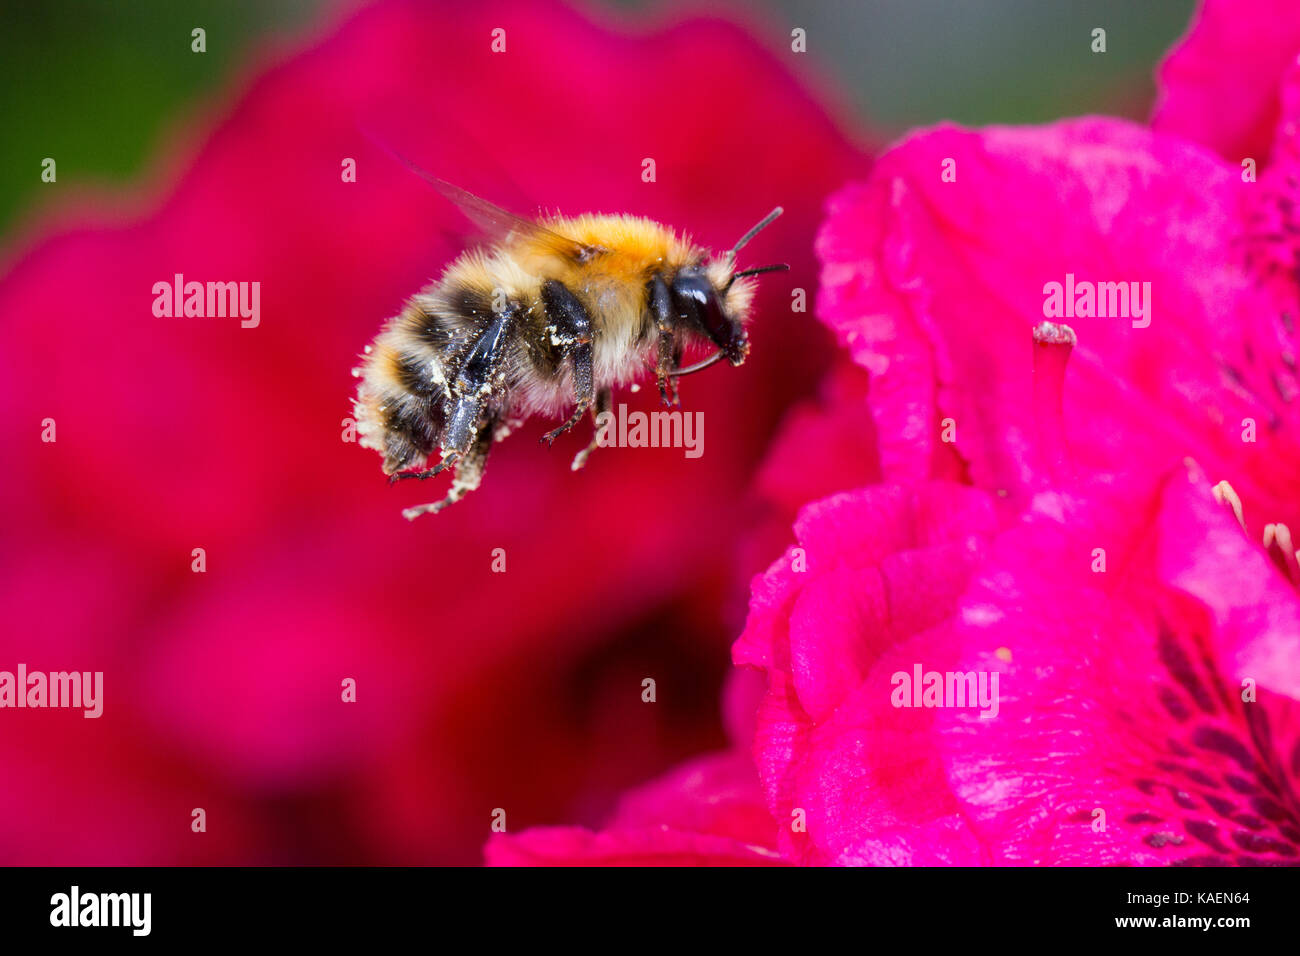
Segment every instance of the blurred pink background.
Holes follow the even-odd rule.
[[[721,693],[751,574],[780,550],[788,532],[752,489],[758,463],[785,409],[812,390],[830,355],[828,337],[809,312],[791,312],[792,289],[816,290],[812,240],[826,194],[868,168],[869,141],[789,51],[789,36],[744,13],[744,25],[689,14],[638,27],[553,4],[390,4],[333,16],[298,42],[267,51],[221,102],[177,132],[141,187],[123,194],[66,189],[9,248],[0,292],[4,534],[0,537],[0,669],[104,671],[104,716],[85,720],[79,710],[27,709],[0,713],[0,862],[8,864],[477,863],[497,807],[513,831],[544,823],[600,824],[620,793],[692,755],[724,746]],[[442,488],[386,485],[376,455],[344,440],[356,355],[392,313],[457,251],[467,227],[453,208],[364,137],[368,128],[426,167],[517,210],[626,211],[652,216],[722,248],[778,202],[787,214],[745,253],[755,263],[789,261],[792,272],[764,278],[749,363],[683,380],[684,408],[705,413],[705,455],[692,461],[678,449],[603,449],[579,475],[568,470],[584,430],[546,450],[537,420],[495,450],[483,488],[443,515],[408,524],[398,513]],[[180,272],[192,280],[261,282],[260,326],[229,318],[155,318],[152,286]],[[615,400],[653,409],[653,387]],[[507,53],[490,52],[494,27],[507,29]],[[656,159],[657,183],[641,182],[642,158]],[[657,680],[657,702],[641,702],[643,678]],[[341,161],[357,160],[357,183],[342,182]],[[494,548],[505,548],[507,572],[490,571]],[[343,679],[356,680],[357,702],[341,701]],[[190,829],[194,808],[206,811],[206,833]],[[192,571],[193,548],[205,549],[206,572]],[[57,441],[42,441],[43,420],[55,419]]]

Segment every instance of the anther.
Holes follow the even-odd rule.
[[[1212,490],[1215,500],[1231,508],[1234,515],[1244,531],[1247,530],[1240,499],[1228,481],[1224,480],[1215,485]]]

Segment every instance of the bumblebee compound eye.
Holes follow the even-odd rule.
[[[748,351],[747,337],[741,324],[727,315],[715,288],[705,275],[696,271],[682,270],[674,279],[671,289],[674,308],[681,320],[702,330],[718,345],[727,359],[734,365],[742,364]]]

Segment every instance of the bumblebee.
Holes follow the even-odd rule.
[[[668,227],[638,216],[593,214],[530,221],[416,169],[494,240],[490,245],[464,252],[390,320],[352,372],[360,381],[353,409],[361,445],[379,451],[389,480],[429,478],[454,468],[450,489],[442,500],[403,510],[406,519],[440,511],[480,485],[490,447],[533,414],[557,418],[573,407],[565,420],[541,439],[549,444],[590,414],[594,422],[611,407],[613,389],[633,384],[652,364],[663,403],[678,405],[677,379],[724,359],[737,367],[745,361],[750,347],[745,327],[750,315],[757,274],[789,267],[783,264],[736,271],[736,253],[783,212],[779,206],[718,258]],[[698,344],[714,347],[713,354],[688,368],[680,367],[684,350]],[[572,461],[574,471],[582,467],[597,444],[595,437]]]

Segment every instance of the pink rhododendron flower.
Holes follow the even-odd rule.
[[[1089,119],[1036,129],[938,130],[914,136],[880,160],[869,183],[842,191],[818,242],[824,265],[820,312],[872,378],[867,393],[885,478],[902,481],[834,495],[805,507],[796,524],[796,544],[758,580],[735,660],[764,669],[769,689],[760,711],[754,752],[785,856],[803,863],[1266,864],[1300,860],[1300,617],[1294,549],[1283,521],[1295,523],[1300,460],[1293,333],[1294,279],[1277,267],[1291,241],[1289,206],[1278,200],[1294,127],[1282,120],[1277,169],[1257,185],[1197,145],[1115,121]],[[1098,315],[1096,290],[1105,282],[1136,282],[1144,305],[1121,314]],[[970,695],[928,701],[897,691],[932,673],[948,695],[970,674]],[[1071,294],[1075,314],[1057,312],[1064,288],[1093,286],[1092,313]],[[1072,338],[1043,320],[1069,321],[1078,341],[1066,366]],[[944,483],[956,452],[964,484]],[[1270,208],[1283,226],[1260,228]]]
[[[709,421],[704,457],[687,461],[679,449],[612,450],[571,474],[571,449],[539,448],[540,422],[500,446],[479,499],[418,528],[400,519],[400,507],[427,499],[432,487],[387,487],[374,455],[345,440],[356,355],[382,325],[466,240],[461,214],[367,139],[370,131],[421,164],[510,206],[646,213],[722,248],[778,201],[787,215],[752,245],[753,254],[792,263],[792,283],[812,287],[811,239],[825,194],[867,166],[866,156],[792,73],[789,61],[728,22],[692,19],[644,33],[596,23],[560,4],[384,2],[348,17],[311,46],[252,75],[220,119],[195,121],[192,145],[154,193],[130,204],[81,197],[15,250],[0,292],[6,530],[0,550],[0,600],[7,616],[0,666],[104,671],[104,716],[23,711],[0,737],[0,858],[11,863],[475,862],[496,807],[508,808],[511,830],[554,819],[597,821],[624,788],[725,741],[710,699],[725,666],[726,588],[734,537],[746,526],[743,489],[786,405],[810,389],[828,356],[780,285],[763,283],[747,365],[683,380],[683,401]],[[179,273],[192,280],[260,282],[260,322],[154,316],[152,288]],[[648,667],[668,689],[651,715],[635,692]],[[190,832],[193,808],[206,808],[210,838]],[[507,29],[508,53],[491,51],[495,27]],[[619,400],[652,409],[653,388]],[[641,181],[643,157],[657,159],[656,182]],[[40,442],[43,419],[57,422],[57,442]],[[356,680],[356,703],[341,703],[340,683]],[[506,574],[491,571],[496,548],[508,557]],[[358,163],[355,183],[340,176],[347,158]]]

